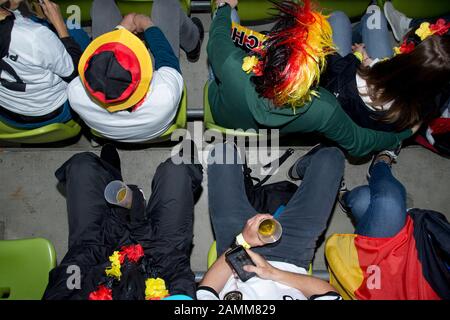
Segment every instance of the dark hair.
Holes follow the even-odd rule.
[[[429,103],[441,90],[450,85],[450,35],[432,35],[416,46],[412,52],[398,55],[388,60],[377,63],[371,68],[361,66],[357,73],[367,82],[368,96],[372,99],[374,107],[394,101],[391,107],[380,116],[380,120],[384,122],[394,124],[399,131],[412,127],[420,121],[429,121],[436,110],[429,110]]]
[[[264,61],[264,71],[262,76],[253,76],[251,79],[255,86],[256,92],[261,96],[265,96],[268,92],[272,92],[274,85],[281,82],[283,78],[280,71],[285,69],[292,52],[291,46],[279,46],[285,39],[278,37],[270,37],[272,35],[284,30],[294,27],[296,23],[295,16],[291,15],[286,15],[282,9],[278,15],[274,15],[277,19],[275,24],[270,31],[269,38],[265,44],[266,49],[265,54],[262,58]],[[279,3],[273,2],[276,8],[283,5],[283,3]],[[266,98],[273,99],[275,96],[266,96]],[[291,5],[291,3],[287,2],[283,6]]]

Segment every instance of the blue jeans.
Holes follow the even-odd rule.
[[[350,209],[355,225],[355,233],[364,236],[380,238],[393,237],[404,227],[407,215],[406,200],[406,192],[404,187],[392,174],[390,166],[383,162],[379,162],[373,166],[368,185],[358,187],[347,193],[343,197],[344,204]]]
[[[286,262],[307,269],[312,262],[318,239],[325,230],[335,201],[337,192],[344,172],[344,156],[338,148],[327,148],[319,150],[316,154],[305,157],[297,163],[296,170],[303,180],[299,188],[293,196],[278,219],[283,228],[283,234],[281,240],[277,243],[256,248],[255,251],[265,256],[267,260]],[[209,164],[208,169],[208,186],[210,214],[217,244],[217,252],[220,256],[232,243],[236,235],[240,233],[245,225],[246,221],[257,214],[247,197],[245,189],[242,162],[232,144],[217,144],[211,153],[211,157],[222,159],[230,159],[231,164]]]
[[[367,13],[362,17],[361,21],[354,28],[352,25],[347,15],[341,11],[337,11],[332,13],[328,20],[330,23],[333,30],[333,40],[338,49],[338,53],[343,57],[353,52],[352,51],[352,43],[364,43],[369,56],[373,59],[377,58],[380,59],[388,58],[393,56],[393,45],[391,41],[386,19],[382,11],[378,9],[374,11],[375,6],[370,6]]]

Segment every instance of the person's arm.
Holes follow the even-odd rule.
[[[208,60],[212,67],[216,78],[220,80],[222,76],[222,67],[224,62],[232,53],[240,49],[235,46],[231,38],[231,30],[232,26],[231,15],[231,10],[232,8],[229,3],[225,6],[219,8],[210,28],[209,39],[207,46]]]
[[[66,82],[70,82],[78,76],[78,65],[82,54],[82,50],[76,41],[70,36],[60,10],[58,4],[48,0],[43,0],[43,3],[41,5],[44,12],[48,20],[54,27],[62,43],[72,60],[73,66],[73,71],[71,75],[67,76],[60,76]]]
[[[338,297],[336,289],[327,282],[312,276],[294,273],[281,270],[273,266],[269,263],[260,255],[248,249],[247,252],[256,266],[244,266],[244,270],[248,272],[253,272],[257,274],[257,276],[263,279],[270,280],[283,284],[289,287],[294,288],[300,291],[308,298],[315,296],[322,296],[326,295]]]
[[[154,25],[150,17],[140,14],[136,14],[134,18],[134,22],[136,27],[136,32],[144,32],[145,40],[153,55],[155,62],[155,69],[157,70],[163,67],[168,67],[172,68],[176,70],[181,74],[181,69],[179,61],[166,37],[160,29]]]
[[[361,157],[371,153],[389,149],[394,149],[405,139],[409,137],[414,133],[409,129],[399,133],[377,131],[361,127],[354,123],[352,119],[347,115],[341,107],[337,105],[331,117],[323,125],[320,131],[328,138],[336,142],[341,146],[348,151],[350,155],[357,157]]]
[[[225,259],[225,254],[222,254],[211,267],[206,273],[199,286],[200,287],[206,287],[217,293],[217,294],[221,292],[225,285],[228,280],[232,274],[232,269],[228,264]],[[268,218],[272,218],[272,216],[267,214],[259,214],[248,220],[242,232],[243,237],[245,241],[253,247],[257,247],[265,244],[259,239],[257,235],[257,231],[260,221]]]

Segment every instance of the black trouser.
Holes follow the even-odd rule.
[[[49,285],[44,297],[50,299],[80,298],[85,299],[104,278],[104,268],[109,265],[108,257],[123,245],[138,242],[144,247],[146,256],[151,256],[151,267],[161,271],[161,275],[166,280],[170,294],[185,294],[195,297],[195,285],[194,276],[190,268],[190,252],[192,245],[193,233],[194,191],[200,187],[202,180],[202,170],[194,165],[174,165],[170,159],[160,165],[155,173],[152,184],[152,193],[146,208],[147,220],[139,225],[130,224],[125,218],[127,210],[109,205],[104,198],[104,191],[107,184],[112,181],[121,179],[121,173],[109,164],[92,153],[81,153],[71,158],[56,172],[56,176],[66,189],[69,230],[69,249],[60,266],[51,272]],[[82,281],[85,286],[79,292],[67,289],[66,280],[69,276],[66,272],[69,265],[78,265],[86,276]],[[141,292],[135,297],[142,297]]]

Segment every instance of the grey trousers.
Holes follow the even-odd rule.
[[[192,21],[181,8],[179,1],[175,0],[154,0],[151,14],[151,18],[154,24],[161,29],[171,46],[176,56],[179,57],[179,51],[180,47],[187,52],[194,50],[200,38],[199,30]],[[91,8],[92,32],[94,39],[103,34],[111,31],[121,22],[123,18],[115,0],[94,0]]]

